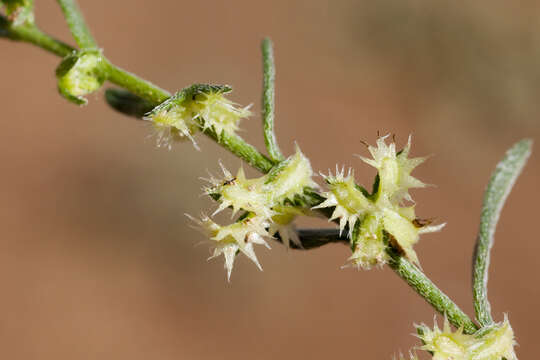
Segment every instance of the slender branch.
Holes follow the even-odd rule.
[[[490,251],[494,242],[494,235],[497,223],[502,209],[506,199],[523,168],[531,152],[532,140],[524,139],[517,143],[507,151],[504,157],[497,165],[491,177],[485,192],[483,205],[481,215],[480,226],[473,259],[473,286],[474,308],[478,322],[483,326],[489,325],[493,323],[490,304],[488,300],[487,288],[490,257]]]
[[[107,79],[111,82],[128,90],[132,93],[140,97],[157,105],[164,101],[171,96],[171,94],[148,81],[141,78],[112,64],[106,59],[107,68],[108,66],[107,75]]]
[[[156,106],[172,95],[169,92],[118,67],[105,60],[107,67],[107,79],[112,83],[122,87],[134,94],[145,100],[147,105],[151,105]],[[37,27],[10,27],[9,23],[5,17],[0,17],[0,31],[4,29],[9,39],[27,42],[36,45],[59,56],[63,57],[75,50],[75,49],[52,37],[42,32]],[[237,135],[225,134],[217,135],[212,129],[206,129],[204,133],[219,144],[265,174],[276,164],[269,159]]]
[[[476,327],[468,317],[422,273],[411,264],[399,257],[393,260],[390,264],[397,274],[404,279],[423,297],[439,311],[445,313],[453,324],[457,326],[463,325],[466,332],[472,332]],[[109,81],[120,86],[147,101],[147,105],[157,105],[171,95],[168,92],[113,65],[107,61],[107,77]],[[4,17],[0,17],[0,35],[4,35],[11,39],[23,41],[34,44],[59,56],[66,56],[75,49],[43,33],[35,27],[19,27],[15,30]],[[238,136],[223,133],[219,135],[209,128],[203,132],[219,144],[264,173],[268,172],[276,163],[262,154]],[[305,238],[304,249],[314,248],[332,242],[348,243],[338,236],[332,237],[331,230],[322,233],[317,240],[316,232],[310,231],[301,231],[300,235]],[[314,206],[321,202],[321,196],[317,192],[307,189],[304,193],[307,207]],[[90,38],[86,37],[90,33],[85,33],[84,29],[78,28],[77,36],[80,42],[87,45]],[[73,24],[81,24],[82,18],[74,17]],[[322,209],[325,215],[331,215],[332,209]],[[65,0],[65,4],[72,3]],[[336,235],[338,230],[333,230]]]
[[[275,163],[262,154],[254,147],[246,142],[240,137],[234,134],[230,134],[223,132],[218,135],[212,128],[205,128],[204,133],[215,141],[220,145],[227,149],[234,154],[245,161],[252,166],[262,172],[265,173],[269,172],[275,164]]]
[[[60,57],[64,57],[66,56],[75,50],[73,47],[51,37],[43,32],[33,25],[24,24],[17,26],[13,26],[5,17],[0,15],[0,34],[14,41],[21,41],[33,44]]]
[[[445,294],[420,270],[417,267],[401,256],[393,254],[389,262],[389,266],[394,270],[397,275],[407,282],[410,287],[422,297],[440,313],[446,316],[450,322],[457,328],[462,327],[465,333],[471,334],[478,330],[478,326]]]
[[[57,0],[63,12],[71,32],[76,42],[81,49],[93,48],[97,49],[98,47],[88,28],[77,4],[75,0]]]
[[[400,277],[415,291],[439,312],[447,317],[450,322],[458,328],[463,326],[465,333],[473,333],[479,328],[469,317],[420,270],[406,259],[390,248],[388,251],[390,258],[389,265],[395,272]],[[297,231],[303,247],[294,246],[294,248],[304,250],[316,248],[331,243],[339,243],[348,244],[349,242],[345,236],[339,236],[339,229],[302,229]]]
[[[274,130],[275,106],[275,68],[272,41],[268,38],[264,38],[261,45],[263,60],[263,85],[262,108],[263,128],[266,147],[271,159],[275,161],[280,161],[284,159],[277,142]]]

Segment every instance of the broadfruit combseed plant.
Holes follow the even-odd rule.
[[[195,216],[186,214],[189,221],[206,235],[213,250],[210,259],[223,257],[227,280],[231,279],[236,256],[246,256],[262,271],[256,252],[261,245],[268,248],[272,239],[290,248],[306,250],[337,242],[349,245],[352,253],[343,265],[365,270],[388,265],[442,316],[442,330],[436,322],[433,327],[423,324],[415,326],[421,344],[406,356],[399,354],[398,359],[417,359],[416,351],[429,353],[434,360],[515,360],[515,336],[507,316],[498,322],[493,319],[487,295],[488,269],[495,228],[504,202],[531,153],[532,141],[525,139],[511,147],[495,169],[486,189],[473,263],[473,291],[475,319],[470,318],[421,271],[419,254],[413,249],[422,234],[439,231],[446,225],[419,218],[415,215],[416,205],[410,194],[411,189],[423,188],[427,185],[411,174],[426,159],[410,157],[411,138],[400,148],[388,135],[379,137],[374,145],[366,144],[369,156],[359,156],[360,160],[376,169],[377,173],[370,191],[356,182],[353,169],[337,168],[321,175],[325,184],[322,188],[314,180],[315,174],[308,158],[297,144],[295,153],[287,156],[281,153],[274,132],[274,67],[272,43],[268,38],[262,41],[263,71],[263,131],[267,155],[260,152],[236,134],[241,121],[251,115],[249,108],[237,104],[226,98],[233,89],[228,85],[194,84],[172,94],[124,70],[109,62],[89,31],[74,0],[57,0],[62,10],[77,45],[72,47],[42,32],[34,22],[33,0],[0,0],[0,37],[32,44],[63,58],[56,70],[59,93],[69,101],[81,106],[87,103],[86,95],[98,91],[107,80],[121,88],[106,89],[105,96],[108,104],[121,113],[147,121],[158,146],[169,148],[186,141],[199,151],[196,138],[204,134],[263,174],[257,178],[247,178],[242,167],[232,172],[219,162],[222,173],[204,179],[204,193],[216,202],[215,210]],[[295,229],[295,219],[303,216],[323,217],[336,224],[335,229]],[[230,212],[232,220],[227,224],[218,224],[212,217],[222,211]]]

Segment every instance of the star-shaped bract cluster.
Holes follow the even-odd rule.
[[[253,251],[253,244],[263,244],[264,237],[271,237],[277,234],[287,247],[291,241],[297,246],[301,246],[300,242],[295,230],[293,222],[297,216],[309,214],[310,210],[298,203],[306,187],[313,188],[318,186],[312,179],[313,172],[309,161],[297,146],[296,153],[280,163],[267,174],[261,177],[250,179],[246,178],[244,171],[241,167],[235,176],[220,163],[224,178],[218,178],[211,175],[206,181],[210,184],[203,191],[219,203],[214,215],[226,209],[231,209],[233,218],[237,213],[242,213],[239,219],[230,225],[217,228],[215,223],[208,217],[197,221],[199,225],[205,228],[212,228],[220,233],[210,233],[210,238],[214,243],[215,248],[213,258],[222,254],[225,258],[225,264],[229,278],[234,264],[234,256],[239,252],[244,254],[260,268]]]
[[[315,208],[334,207],[330,220],[339,219],[340,232],[348,226],[348,233],[353,249],[353,254],[349,259],[352,265],[368,269],[375,265],[381,265],[387,262],[388,256],[386,249],[387,245],[385,239],[389,239],[390,244],[410,260],[418,264],[418,258],[413,248],[422,233],[432,232],[440,230],[445,224],[431,226],[429,221],[424,221],[416,218],[414,205],[405,205],[405,202],[413,202],[408,190],[415,188],[423,188],[426,184],[410,175],[414,168],[423,162],[426,158],[408,158],[411,141],[410,136],[407,143],[402,151],[396,152],[395,143],[386,144],[387,135],[378,139],[376,147],[368,146],[372,159],[360,157],[363,161],[377,169],[377,178],[374,191],[372,195],[356,184],[353,171],[349,169],[346,176],[344,167],[340,171],[337,167],[335,174],[323,175],[329,190],[323,194],[326,199]]]
[[[431,352],[433,356],[433,360],[500,360],[504,359],[509,360],[518,360],[514,351],[516,343],[514,339],[514,334],[506,315],[504,319],[501,323],[495,324],[482,328],[475,333],[470,335],[464,333],[461,327],[453,333],[446,317],[441,331],[435,321],[433,330],[424,324],[417,326],[420,334],[418,336],[424,344],[420,349]]]
[[[198,150],[198,148],[193,135],[200,130],[212,129],[218,136],[224,132],[231,134],[238,130],[239,121],[250,116],[249,106],[241,107],[225,97],[226,94],[232,91],[231,87],[218,85],[195,84],[178,92],[152,110],[144,119],[151,121],[157,136],[157,145],[171,148],[173,142],[189,139]]]

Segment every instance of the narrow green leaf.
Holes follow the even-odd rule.
[[[110,106],[117,111],[126,115],[135,117],[139,119],[154,108],[154,104],[126,90],[109,88],[105,92],[105,99]]]
[[[473,287],[474,307],[477,319],[481,326],[485,326],[493,323],[490,306],[487,294],[488,272],[490,260],[490,251],[494,241],[494,235],[496,227],[503,205],[517,178],[521,172],[531,152],[532,141],[527,138],[518,142],[506,152],[505,156],[497,165],[491,177],[485,192],[483,205],[481,215],[480,226],[475,249],[473,261]]]
[[[24,24],[20,26],[11,26],[11,22],[4,16],[0,14],[0,37],[4,37],[16,41],[22,41],[33,44],[45,50],[53,53],[59,56],[64,57],[68,55],[75,50],[70,46],[58,40],[53,38],[42,32],[33,24]]]
[[[78,45],[81,49],[85,49],[92,48],[97,49],[97,45],[88,28],[77,4],[75,0],[57,0],[64,14],[66,21],[75,40]]]
[[[264,38],[261,45],[263,60],[263,85],[262,108],[262,113],[264,136],[266,147],[271,160],[276,161],[280,161],[284,159],[277,142],[274,130],[275,106],[275,70],[273,48],[271,40],[267,38]]]
[[[0,14],[0,37],[9,37],[9,30],[8,32],[9,23],[6,17]]]

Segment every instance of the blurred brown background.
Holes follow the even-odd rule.
[[[204,239],[188,225],[183,213],[197,214],[215,205],[198,195],[206,168],[217,173],[219,157],[233,170],[241,163],[206,138],[198,139],[203,151],[197,153],[188,142],[169,151],[155,148],[146,125],[110,111],[99,93],[90,97],[90,104],[83,110],[57,96],[54,71],[59,59],[32,46],[0,40],[0,103],[2,108],[0,242],[0,358],[11,359],[391,359],[393,354],[419,344],[411,335],[414,322],[432,324],[434,312],[389,269],[364,271],[339,269],[349,254],[347,247],[335,245],[308,252],[287,251],[275,243],[272,250],[257,249],[264,272],[240,257],[228,284],[221,259],[207,263],[208,245],[194,246]],[[81,0],[81,6],[98,42],[112,61],[172,91],[195,82],[228,83],[236,88],[232,99],[242,104],[254,103],[255,116],[243,124],[243,136],[261,148],[260,109],[261,69],[259,42],[263,36],[271,36],[275,43],[277,70],[277,133],[283,148],[290,153],[296,140],[318,171],[340,164],[354,166],[360,180],[369,186],[374,172],[351,154],[367,152],[359,140],[375,141],[377,131],[395,133],[401,145],[413,133],[413,155],[435,154],[415,172],[420,179],[438,186],[414,192],[418,214],[449,223],[442,233],[424,235],[417,248],[425,272],[466,311],[472,315],[470,279],[472,249],[477,229],[483,189],[495,164],[509,146],[525,136],[536,139],[535,151],[503,211],[492,259],[490,296],[496,320],[507,312],[517,335],[519,359],[533,359],[538,351],[539,302],[538,271],[538,211],[540,83],[540,4],[536,1],[504,1],[448,2],[428,0],[340,1],[129,1]],[[37,21],[47,32],[73,43],[57,6],[53,0],[37,0]]]

